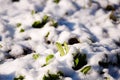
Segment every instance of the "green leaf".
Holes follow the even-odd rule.
[[[44,64],[40,67],[44,67],[49,64]]]
[[[87,64],[86,55],[87,54],[79,53],[74,53],[73,57],[74,65],[72,68],[75,70],[79,70],[81,68],[85,65]]]
[[[20,30],[21,33],[25,31],[23,28],[21,29]]]
[[[51,74],[48,70],[47,77],[45,74],[42,80],[63,80],[59,77],[63,75],[58,74],[60,73],[59,72],[56,74]]]
[[[51,20],[51,26],[54,26],[56,29],[58,25],[58,23],[53,20]]]
[[[69,48],[67,43],[65,41],[64,43],[64,47],[67,55],[68,51],[69,53]]]
[[[33,16],[35,14],[35,10],[32,10],[31,13]]]
[[[46,59],[46,64],[50,63],[49,62],[54,56],[55,55],[51,54],[47,56]]]
[[[33,54],[33,57],[32,55],[33,59],[37,60],[40,56],[39,54]]]
[[[75,66],[77,66],[79,62],[79,59],[77,57],[75,60]]]
[[[19,27],[23,24],[20,23],[17,23],[16,26]]]
[[[54,56],[55,55],[51,54],[47,56],[46,59],[46,63],[41,66],[42,67],[43,67],[49,64],[50,60],[54,58]]]
[[[41,22],[39,21],[35,21],[32,25],[33,28],[40,28],[44,27],[44,25],[48,22],[49,16],[45,15],[45,17],[44,15]]]
[[[58,4],[60,1],[61,0],[54,0],[53,2]]]
[[[45,41],[48,45],[49,44],[51,43],[52,42],[48,40],[48,37],[50,33],[49,31],[45,36]]]
[[[25,76],[20,75],[19,77],[15,77],[14,80],[24,80],[25,78]]]
[[[48,38],[48,37],[50,33],[51,32],[48,32],[45,37]]]
[[[45,15],[44,14],[42,21],[43,23],[47,23],[49,18],[49,16]]]
[[[65,54],[64,50],[62,46],[63,45],[58,42],[56,42],[56,46],[59,52],[60,52],[60,56],[64,56]]]
[[[87,66],[83,67],[80,71],[84,74],[87,74],[88,72],[91,68],[91,66]]]
[[[32,25],[33,28],[42,28],[44,26],[42,26],[40,21],[35,21]]]

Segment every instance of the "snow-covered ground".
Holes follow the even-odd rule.
[[[0,80],[120,80],[120,0],[0,0]]]

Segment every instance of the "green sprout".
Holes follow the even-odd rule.
[[[45,74],[42,80],[63,80],[61,78],[63,75],[64,74],[60,71],[56,73],[58,74],[51,74],[48,70],[47,75],[47,77]]]
[[[23,24],[20,23],[17,23],[16,26],[19,27]]]
[[[57,42],[56,41],[56,46],[59,52],[60,52],[60,56],[64,56],[65,54],[64,50],[61,43]]]
[[[53,27],[57,28],[58,24],[56,21],[52,20],[51,21],[51,26],[55,26]]]
[[[79,58],[76,58],[74,62],[74,63],[76,67],[79,63]]]
[[[44,26],[41,26],[41,22],[39,21],[35,21],[32,25],[33,28],[42,28]]]
[[[90,70],[91,68],[91,66],[86,66],[84,67],[79,71],[86,75]]]
[[[25,78],[25,76],[20,75],[19,77],[15,77],[14,80],[24,80]]]
[[[35,10],[32,10],[31,13],[33,15],[36,13]]]
[[[42,21],[43,24],[46,24],[48,22],[49,16],[45,15],[44,14]]]
[[[49,64],[50,63],[50,59],[51,61],[54,57],[54,55],[53,54],[49,54],[46,58],[46,64],[42,65],[42,67],[43,67]]]
[[[45,36],[45,38],[49,38],[48,37],[50,33],[49,31]]]
[[[49,31],[45,36],[45,42],[48,44],[52,43],[50,42],[52,41],[48,40],[48,35],[49,37],[50,33]]]
[[[20,30],[21,33],[25,31],[23,28],[21,29]]]
[[[74,55],[73,56],[74,66],[72,67],[74,70],[78,70],[83,67],[83,66],[87,64],[86,55],[87,54],[83,54],[79,53],[81,54],[78,53]]]
[[[38,53],[36,54],[34,54],[32,55],[33,59],[37,60],[40,56]]]
[[[59,0],[54,0],[53,2],[57,4],[61,1]]]
[[[58,42],[56,42],[56,46],[59,52],[60,52],[60,56],[63,56],[67,54],[69,50],[69,48],[66,42],[65,41],[63,45],[65,46],[62,46],[62,44]]]
[[[67,43],[65,41],[64,43],[64,47],[67,55],[68,51],[69,53],[69,48]]]
[[[51,54],[47,56],[46,59],[46,64],[48,64],[51,59],[55,57],[53,56],[55,55]]]
[[[32,25],[33,28],[40,28],[44,27],[44,25],[48,22],[49,16],[45,15],[42,20],[43,21],[39,21],[39,20],[34,22]]]

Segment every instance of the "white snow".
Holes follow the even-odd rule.
[[[20,76],[24,76],[24,80],[44,80],[43,77],[48,76],[54,74],[59,76],[60,80],[120,80],[120,62],[119,64],[120,58],[120,19],[119,15],[120,7],[120,0],[60,0],[59,3],[55,3],[54,0],[20,0],[13,2],[11,2],[15,0],[0,0],[0,80],[15,80],[15,78],[19,78]],[[69,51],[64,56],[60,56],[61,52],[56,46],[56,42],[59,42],[62,46],[64,50],[67,50],[64,44],[65,41],[68,45]],[[42,28],[33,28],[33,24],[36,20],[42,22],[38,27],[42,26]],[[85,74],[80,70],[86,66],[91,66],[91,69]],[[116,9],[114,11],[110,10],[106,10],[107,5],[112,5],[110,6]],[[54,55],[47,64],[46,60],[48,55]],[[48,17],[48,21],[44,22],[43,18],[46,14]],[[59,71],[63,73],[63,76],[60,76],[58,73]],[[53,26],[56,21],[57,23],[57,27]],[[39,54],[39,58],[37,55],[33,57],[33,54]],[[111,19],[111,15],[112,11],[114,14]],[[116,21],[112,18],[116,18]],[[46,80],[52,80],[51,78]],[[69,39],[73,38],[73,40]],[[85,57],[86,54],[86,59]],[[54,79],[57,80],[59,79]]]

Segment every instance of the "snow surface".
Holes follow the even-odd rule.
[[[25,80],[43,80],[44,75],[48,75],[48,70],[52,74],[57,74],[60,70],[64,75],[61,80],[120,80],[120,0],[62,0],[58,3],[55,3],[54,0],[21,0],[13,2],[10,0],[0,0],[0,80],[14,80],[15,77],[19,77],[21,75],[25,77]],[[56,21],[58,24],[57,28],[52,26],[50,21],[45,24],[43,28],[33,28],[32,25],[34,22],[40,20],[40,22],[45,15],[49,15],[50,19]],[[82,67],[76,70],[74,68],[74,59],[73,55],[77,54],[77,53],[81,55],[84,54],[87,56],[86,60],[88,60],[86,64],[82,65]],[[56,46],[56,42],[62,43],[66,42],[69,48],[69,52],[64,56],[60,56],[60,52],[58,50]],[[87,74],[83,74],[80,70],[85,66],[91,66],[90,70]],[[42,65],[46,64],[46,57],[51,54],[55,57],[50,60],[48,65],[44,66]],[[113,6],[115,9],[114,11],[110,10],[106,10],[106,7],[109,5]],[[116,21],[110,18],[111,13],[117,19]],[[36,61],[33,56],[34,54],[40,55]],[[71,37],[77,39],[78,42],[70,41]],[[16,26],[19,22],[20,26]],[[47,38],[46,37],[49,31],[49,34]],[[21,32],[21,30],[22,29],[25,31]]]

